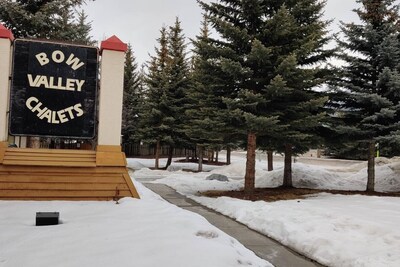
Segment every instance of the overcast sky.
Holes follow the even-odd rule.
[[[202,11],[195,0],[113,0],[97,0],[90,2],[84,7],[89,16],[89,20],[92,21],[92,37],[96,40],[102,40],[116,34],[123,42],[131,43],[136,57],[139,64],[143,63],[149,59],[148,53],[153,54],[155,45],[157,45],[156,40],[160,35],[159,30],[163,25],[168,26],[173,24],[177,15],[179,18],[186,37],[193,38],[200,32],[200,23],[202,19]],[[354,0],[327,0],[327,5],[325,11],[325,18],[334,20],[331,27],[332,31],[337,31],[338,21],[350,22],[356,20],[357,16],[351,10],[358,6]],[[211,2],[211,0],[207,0],[206,2]]]

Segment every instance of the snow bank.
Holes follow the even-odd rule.
[[[300,163],[294,163],[292,171],[292,177],[294,186],[300,188],[322,189],[339,190],[355,190],[361,191],[366,190],[367,180],[367,168],[363,168],[356,173],[352,173],[334,172],[322,167],[308,165]],[[396,192],[400,191],[400,163],[394,163],[378,166],[375,169],[376,191],[383,192]],[[264,188],[269,187],[276,187],[282,185],[283,173],[283,167],[271,172],[262,172],[262,175],[256,177],[256,187]]]
[[[232,163],[231,165],[227,165],[214,170],[209,173],[222,174],[223,174],[229,177],[244,177],[245,171],[245,164],[243,161],[241,162]]]
[[[245,170],[246,168],[245,161],[241,160],[243,161],[232,163],[234,164],[224,166],[217,169],[211,171],[210,173],[221,174],[228,176],[230,178],[238,179],[239,178],[243,178],[245,175]],[[268,172],[261,167],[261,164],[256,164],[256,177],[259,177],[264,175]]]
[[[375,167],[375,190],[381,192],[396,192],[400,191],[400,172],[396,169],[399,164],[386,164],[388,165],[378,166]],[[350,176],[346,178],[348,184],[360,184],[361,190],[365,190],[367,182],[367,168],[364,168],[355,174]]]
[[[368,161],[363,161],[365,162],[358,163],[345,167],[334,167],[328,168],[328,170],[336,172],[357,172],[363,169],[367,168],[368,163],[366,162]],[[375,166],[382,166],[393,163],[400,163],[400,158],[398,157],[389,158],[381,157],[377,157],[379,158],[375,158]]]
[[[245,173],[245,161],[218,168],[210,172],[212,174],[218,174],[225,175],[231,179],[230,183],[214,184],[210,184],[204,181],[206,174],[194,174],[178,171],[171,176],[171,172],[161,171],[152,171],[148,169],[142,169],[134,174],[135,177],[139,177],[156,176],[163,179],[156,182],[163,183],[173,187],[182,193],[187,194],[194,194],[199,191],[214,190],[240,190],[243,186],[243,181]],[[362,191],[366,190],[367,180],[367,168],[363,168],[356,172],[344,172],[332,171],[331,169],[317,166],[300,163],[294,163],[292,166],[292,174],[294,187],[303,188],[337,190],[349,190]],[[400,162],[396,162],[376,167],[376,191],[383,192],[395,192],[400,191]],[[274,171],[268,172],[258,166],[256,168],[256,179],[255,183],[257,188],[277,187],[283,184],[283,167],[278,167]],[[352,170],[359,168],[352,166]]]
[[[210,173],[196,173],[198,174],[190,173],[176,173],[155,181],[152,183],[158,183],[165,184],[173,188],[182,194],[187,195],[195,195],[201,192],[211,190],[239,190],[243,185],[243,181],[236,181],[232,180],[225,182],[214,180],[207,180],[206,178]]]
[[[300,163],[295,163],[292,167],[292,175],[293,183],[295,187],[303,188],[320,189],[345,189],[348,185],[347,181],[343,177],[343,175],[333,172],[328,171],[324,168],[316,166],[308,165]],[[283,174],[284,170],[282,166],[274,171],[270,172],[263,172],[262,176],[257,176],[256,181],[256,186],[261,188],[272,187],[277,187],[283,184]],[[353,190],[357,190],[358,189],[350,188]]]
[[[328,266],[341,267],[395,267],[400,266],[400,255],[399,251],[400,243],[400,198],[360,196],[360,195],[351,196],[322,194],[314,195],[307,199],[284,201],[269,203],[261,201],[253,202],[223,197],[215,199],[196,196],[198,191],[217,190],[237,190],[242,188],[245,168],[245,159],[230,166],[222,167],[211,172],[239,178],[228,182],[205,181],[206,174],[174,174],[157,181],[169,185],[181,193],[208,207],[216,210],[243,223],[252,228],[271,237]],[[351,166],[347,171],[339,171],[327,168],[299,163],[294,163],[293,168],[293,182],[294,186],[321,189],[365,190],[367,182],[367,169],[364,163]],[[376,167],[376,191],[400,191],[400,160],[394,160],[386,161],[382,159]],[[274,171],[268,172],[257,166],[256,173],[256,187],[275,187],[282,184],[283,172],[283,167],[278,168]]]
[[[400,198],[386,198],[359,196],[345,196],[325,194],[320,194],[311,198],[299,201],[293,200],[268,203],[262,201],[254,202],[223,197],[216,199],[201,197],[194,197],[195,200],[230,217],[295,249],[327,266],[340,267],[362,267],[366,266],[383,267],[395,267],[400,266],[400,231],[397,227],[400,223]]]
[[[161,199],[136,182],[136,186],[142,197],[142,200],[126,198],[121,200],[119,206],[113,202],[73,202],[51,201],[36,202],[0,201],[0,266],[4,267],[27,266],[33,267],[54,266],[68,267],[89,266],[103,267],[114,266],[136,266],[145,267],[164,266],[168,267],[185,266],[211,266],[226,267],[247,265],[268,267],[273,266],[261,259],[238,242],[210,224],[201,216],[181,209]],[[35,211],[59,211],[62,224],[55,226],[34,226]]]
[[[134,170],[139,170],[146,167],[145,166],[145,165],[138,161],[133,159],[129,159],[128,157],[127,161],[128,167]]]

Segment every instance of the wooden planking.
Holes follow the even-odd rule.
[[[2,147],[0,147],[0,164],[2,164],[5,154],[6,150],[6,148]]]
[[[86,183],[53,183],[49,184],[41,183],[31,183],[0,183],[0,190],[46,190],[44,191],[51,190],[62,190],[85,191],[89,190],[94,191],[113,191],[120,190],[125,191],[130,189],[125,183],[113,184]]]
[[[23,156],[25,157],[7,155],[6,156],[4,159],[4,160],[9,161],[19,161],[17,160],[26,161],[46,161],[61,162],[65,161],[78,162],[94,162],[94,160],[93,158],[85,157],[82,158],[78,157],[64,158],[66,157],[59,158],[52,156],[44,156],[44,155],[39,157],[37,156]]]
[[[125,197],[133,197],[140,198],[126,169],[126,161],[124,153],[115,151],[105,153],[101,153],[93,151],[64,150],[27,149],[11,148],[7,148],[5,153],[3,163],[0,162],[0,199],[25,200],[110,200]]]
[[[11,152],[24,153],[22,152],[29,153],[33,153],[38,154],[42,153],[57,154],[86,154],[95,155],[96,153],[96,151],[86,150],[82,150],[62,149],[41,149],[23,148],[7,148],[7,152]]]
[[[34,190],[36,191],[30,190],[0,190],[0,199],[4,197],[5,198],[10,198],[33,197],[31,198],[41,197],[52,198],[57,199],[57,197],[77,197],[75,198],[82,197],[97,197],[95,198],[104,197],[110,197],[112,198],[116,196],[116,189],[112,190],[101,190],[95,191],[89,190],[75,191],[53,190]],[[128,197],[133,196],[129,190],[121,190],[117,193],[119,198],[124,197]]]
[[[102,152],[120,152],[122,151],[122,147],[118,145],[119,146],[111,145],[97,145],[96,149],[98,153],[99,151]]]
[[[3,161],[3,159],[8,146],[8,142],[3,142],[5,141],[1,142],[0,143],[0,165]]]
[[[76,154],[78,155],[72,154],[58,154],[40,153],[36,154],[30,153],[20,152],[22,153],[11,152],[7,152],[7,157],[30,157],[28,156],[41,158],[46,157],[50,157],[52,158],[61,156],[65,158],[87,158],[94,159],[95,157],[95,155],[89,154]]]
[[[57,150],[41,149],[30,149],[8,148],[4,154],[3,163],[5,165],[32,166],[51,166],[74,167],[96,167],[96,153],[93,151],[67,150],[63,150],[55,149]]]
[[[50,197],[0,197],[0,200],[7,201],[51,201],[55,200],[62,201],[107,201],[116,200],[114,196],[110,196],[108,197],[56,197],[58,198]]]
[[[140,198],[127,172],[127,168],[114,168],[112,173],[107,167],[101,168],[101,171],[96,168],[65,168],[70,172],[66,173],[58,172],[53,173],[54,168],[32,167],[30,172],[25,168],[21,171],[16,171],[16,166],[9,167],[0,165],[0,199],[27,200],[45,200],[49,199],[56,200],[84,200],[88,199],[101,200],[108,200],[125,197],[131,197]],[[36,169],[42,170],[40,172],[34,171]],[[93,173],[96,169],[99,173]],[[48,172],[44,172],[46,168]]]
[[[111,183],[109,184],[125,183],[125,180],[122,175],[102,176],[84,176],[80,175],[75,176],[63,175],[56,176],[52,174],[39,174],[33,173],[35,174],[28,174],[24,175],[18,174],[12,175],[14,174],[0,174],[0,182],[7,182],[30,183]]]
[[[140,198],[140,197],[127,171],[123,174],[123,176],[128,187],[134,198]]]
[[[97,152],[96,155],[96,165],[99,166],[124,166],[124,168],[127,164],[126,158],[124,153],[122,152]]]
[[[2,165],[0,164],[0,172],[18,172],[31,173],[35,172],[46,173],[64,173],[69,174],[80,173],[84,173],[97,174],[102,173],[106,174],[113,173],[124,173],[127,169],[124,167],[107,167],[85,168],[76,168],[66,167],[48,166],[50,167],[42,166],[24,166]]]
[[[37,156],[44,155],[52,155],[56,156],[61,155],[68,157],[75,157],[73,156],[81,157],[95,157],[96,153],[92,151],[86,152],[82,152],[78,150],[65,150],[65,152],[54,152],[53,150],[49,149],[43,149],[43,151],[37,152],[32,151],[27,149],[20,148],[22,150],[17,150],[18,148],[6,148],[7,154],[14,155],[39,155]]]
[[[71,167],[96,167],[96,163],[94,162],[84,162],[56,161],[45,161],[25,160],[10,160],[4,159],[3,162],[4,165],[9,165],[30,166],[50,166]]]

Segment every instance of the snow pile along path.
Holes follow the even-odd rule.
[[[301,200],[282,201],[271,203],[261,201],[255,202],[240,200],[223,197],[216,199],[201,197],[192,197],[197,201],[230,217],[278,241],[327,266],[344,267],[396,267],[400,266],[400,231],[398,227],[400,223],[400,200],[396,198],[386,198],[359,196],[347,196],[324,194],[320,194],[309,199]]]
[[[266,267],[273,266],[261,259],[238,242],[210,224],[201,216],[181,209],[165,201],[136,182],[142,200],[126,198],[121,200],[119,206],[113,202],[72,202],[52,201],[36,202],[0,201],[0,267],[28,266],[32,267],[55,266],[67,267],[90,266],[102,267],[117,266],[135,266],[146,267],[163,266],[167,267],[186,266],[196,266],[200,267],[209,266],[227,267],[236,266],[261,266]],[[34,227],[35,211],[60,211],[62,225]]]
[[[367,180],[367,168],[364,168],[355,173],[334,172],[322,167],[308,165],[300,163],[293,164],[292,176],[294,186],[300,188],[320,189],[339,190],[351,190],[362,191],[366,190]],[[378,166],[376,166],[375,171],[376,191],[381,192],[396,192],[400,191],[400,165],[395,163]],[[256,187],[262,188],[282,186],[283,166],[271,172],[264,172],[260,175],[256,175]]]
[[[225,166],[211,172],[226,175],[231,179],[227,182],[207,181],[206,177],[210,173],[183,173],[177,172],[153,182],[169,185],[181,193],[210,208],[218,211],[274,239],[327,266],[348,267],[400,267],[400,198],[392,197],[379,197],[355,195],[351,196],[342,195],[320,194],[313,195],[306,199],[283,201],[269,203],[262,201],[254,202],[223,197],[215,199],[198,196],[198,191],[217,190],[238,190],[243,188],[243,179],[245,166],[243,158],[243,162],[238,161],[230,166]],[[293,181],[295,186],[320,189],[365,190],[367,182],[367,169],[359,164],[348,167],[351,171],[339,171],[325,167],[295,163],[293,167]],[[398,160],[389,160],[387,165],[382,159],[376,167],[376,191],[400,191],[400,164]],[[269,172],[257,167],[256,174],[256,187],[275,187],[282,184],[283,168],[278,166],[275,171]]]

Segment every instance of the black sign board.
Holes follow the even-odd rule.
[[[28,40],[15,40],[14,47],[14,54],[11,96],[9,132],[14,135],[49,136],[71,138],[93,138],[95,134],[96,120],[98,53],[98,48]]]

